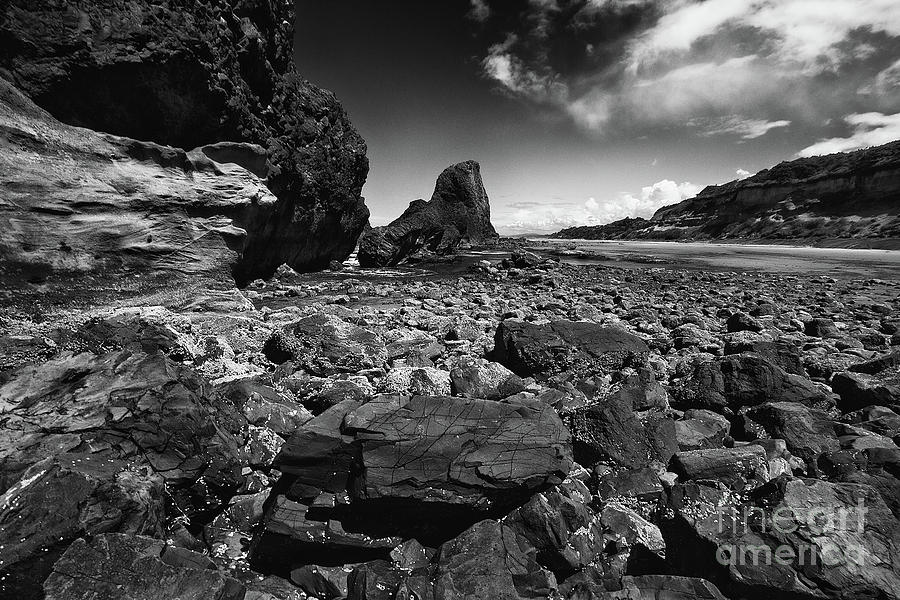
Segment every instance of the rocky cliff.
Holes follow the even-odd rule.
[[[495,241],[498,236],[491,223],[489,200],[482,181],[479,164],[474,161],[468,161],[446,168],[439,177],[431,201],[415,200],[400,217],[388,225],[367,231],[360,242],[359,258],[361,266],[372,267],[397,265],[414,254],[422,251],[439,254],[446,254],[455,250],[461,243],[484,244]]]
[[[801,159],[780,164],[746,179],[706,188],[695,197],[657,211],[652,219],[627,219],[603,226],[570,228],[559,232],[556,236],[566,238],[611,239],[796,239],[812,241],[831,239],[900,239],[900,141],[886,145],[853,152]]]
[[[301,271],[321,268],[350,254],[369,216],[360,194],[368,171],[365,144],[332,94],[308,83],[292,70],[293,3],[282,0],[208,0],[203,2],[130,0],[91,0],[37,3],[26,0],[13,0],[0,9],[0,74],[60,121],[103,132],[187,150],[219,142],[247,142],[262,145],[268,162],[262,175],[278,200],[268,216],[247,238],[234,272],[239,281],[270,274],[283,262]]]

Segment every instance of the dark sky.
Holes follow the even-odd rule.
[[[496,226],[503,232],[551,231],[570,224],[605,222],[626,216],[649,216],[656,208],[694,194],[704,185],[725,182],[799,155],[844,150],[900,138],[900,3],[895,0],[705,0],[307,0],[298,0],[296,63],[305,78],[335,92],[368,143],[371,171],[364,192],[376,226],[397,217],[412,199],[430,197],[437,174],[452,163],[473,158],[481,163]]]

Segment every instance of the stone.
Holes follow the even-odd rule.
[[[789,451],[809,463],[814,462],[820,454],[840,449],[836,424],[823,412],[798,403],[786,402],[773,402],[750,408],[744,414],[744,431],[749,438],[771,438],[784,440]]]
[[[168,546],[163,541],[141,536],[118,534],[97,535],[89,541],[78,539],[53,566],[53,571],[44,583],[45,600],[91,600],[102,597],[112,600],[169,600],[176,597],[185,600],[200,600],[211,598],[226,600],[245,600],[246,589],[243,584],[214,569],[208,559],[199,554]]]
[[[552,407],[538,400],[519,399],[503,402],[445,397],[413,397],[379,396],[362,405],[349,401],[331,408],[302,427],[286,443],[274,464],[284,475],[278,487],[284,495],[276,495],[263,532],[254,544],[253,563],[278,572],[295,567],[282,562],[296,560],[305,552],[322,564],[322,554],[330,552],[335,561],[382,559],[404,536],[440,544],[484,517],[497,513],[505,514],[537,492],[562,482],[572,465],[570,436]]]
[[[745,504],[724,491],[693,485],[677,486],[669,500],[675,516],[663,523],[662,529],[668,546],[680,549],[666,556],[672,567],[682,574],[708,577],[729,597],[861,598],[896,598],[900,589],[900,570],[897,557],[900,529],[897,520],[874,489],[866,485],[830,482],[782,476],[754,490]]]
[[[680,451],[698,450],[723,447],[725,439],[730,433],[731,423],[724,417],[711,411],[700,409],[693,409],[685,412],[684,419],[675,421],[675,433],[678,446]]]
[[[642,421],[637,417],[628,398],[611,396],[598,403],[564,413],[564,419],[572,434],[575,461],[583,465],[591,465],[599,461],[609,461],[616,465],[631,468],[647,467],[654,462],[666,464],[677,449],[674,422],[668,417],[655,415]]]
[[[495,400],[515,395],[525,390],[525,382],[511,371],[499,363],[478,359],[464,358],[451,370],[450,375],[453,392],[458,395],[470,398],[490,399]]]
[[[814,337],[825,338],[840,338],[842,335],[832,320],[824,318],[816,318],[804,323],[804,327],[806,335]]]
[[[449,396],[451,391],[451,376],[449,372],[430,367],[413,367],[395,367],[388,372],[380,384],[380,391],[384,393],[402,395],[410,395]]]
[[[435,596],[439,598],[488,598],[500,600],[510,600],[547,598],[556,587],[555,577],[538,565],[535,549],[511,528],[499,522],[489,520],[477,523],[457,537],[441,546],[438,557],[433,581]]]
[[[765,450],[759,446],[750,445],[731,448],[720,448],[679,452],[672,457],[671,470],[679,475],[680,480],[697,480],[720,481],[736,489],[741,489],[752,483],[761,484],[769,480],[768,461]]]
[[[763,327],[758,320],[745,313],[739,311],[732,314],[726,321],[726,328],[728,332],[749,331],[756,332],[762,331]]]
[[[692,374],[681,381],[675,391],[676,406],[687,409],[700,408],[729,413],[744,407],[775,401],[794,402],[819,408],[833,406],[832,396],[808,379],[789,373],[760,356],[749,354],[730,355],[716,361],[703,361],[697,364]]]
[[[557,321],[540,325],[514,320],[504,320],[497,329],[492,358],[522,377],[532,376],[546,378],[563,372],[577,378],[609,373],[646,357],[650,350],[645,342],[638,337],[622,330],[587,322]]]
[[[861,373],[845,372],[835,374],[832,380],[832,388],[840,397],[839,405],[842,411],[849,412],[875,405],[900,408],[900,368],[892,368],[874,375],[870,375]]]
[[[482,181],[479,164],[473,160],[446,168],[439,176],[431,201],[415,200],[400,217],[385,227],[374,228],[366,232],[360,240],[358,258],[362,267],[383,267],[396,265],[418,252],[425,251],[440,254],[452,253],[463,242],[475,245],[494,244],[498,237],[491,224],[489,200]]]
[[[147,466],[130,465],[122,460],[87,454],[66,453],[44,459],[28,468],[17,482],[0,495],[0,596],[21,598],[39,597],[42,583],[47,577],[53,564],[73,541],[84,535],[91,536],[111,532],[162,536],[165,528],[163,479]]]
[[[536,559],[545,568],[553,572],[558,579],[562,580],[593,563],[605,551],[605,540],[603,536],[603,524],[598,514],[590,507],[591,493],[581,481],[568,479],[558,486],[533,496],[527,503],[504,518],[503,523],[513,529],[537,549]]]
[[[332,314],[318,313],[295,322],[274,333],[265,344],[263,351],[268,359],[278,365],[290,360],[311,374],[325,376],[337,373],[355,373],[363,369],[383,366],[387,358],[383,340],[379,334],[347,322]]]

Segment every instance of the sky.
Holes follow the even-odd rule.
[[[295,61],[301,74],[315,84],[334,91],[367,143],[371,170],[363,192],[375,226],[394,220],[414,198],[430,198],[437,176],[447,166],[470,158],[480,162],[496,228],[503,234],[549,233],[568,226],[605,223],[625,217],[650,217],[657,208],[693,196],[704,187],[744,177],[788,159],[855,149],[900,139],[900,0],[297,0]]]

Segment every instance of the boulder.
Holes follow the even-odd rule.
[[[783,440],[790,452],[808,462],[812,462],[823,453],[841,449],[837,434],[837,425],[822,411],[810,408],[799,403],[787,402],[773,402],[750,408],[743,413],[743,430],[749,438],[770,438]]]
[[[87,454],[66,453],[44,459],[28,468],[17,482],[0,495],[0,596],[14,598],[37,598],[53,564],[73,541],[81,536],[92,536],[110,532],[137,534],[161,537],[165,529],[163,479],[147,466],[131,465],[122,460]]]
[[[675,390],[676,405],[685,409],[700,408],[729,413],[738,411],[742,407],[777,401],[792,402],[823,408],[834,406],[832,396],[808,379],[788,372],[759,355],[748,353],[726,356],[718,360],[698,362],[691,375],[680,381]]]
[[[42,586],[46,600],[92,600],[99,598],[114,600],[204,600],[210,598],[221,600],[245,600],[247,589],[240,582],[215,569],[214,564],[206,557],[200,554],[168,545],[163,541],[142,536],[118,534],[104,534],[93,537],[90,541],[77,539],[54,565],[52,572]]]
[[[64,144],[29,157],[37,169],[46,165],[71,185],[53,195],[53,184],[27,193],[21,214],[35,230],[66,232],[44,237],[40,254],[27,257],[30,271],[49,261],[57,273],[72,273],[75,259],[99,275],[120,260],[146,266],[148,272],[165,259],[192,270],[218,263],[232,267],[239,282],[269,275],[283,262],[299,270],[321,269],[349,255],[369,215],[360,194],[368,169],[365,144],[332,94],[307,83],[293,71],[293,6],[281,3],[251,3],[223,0],[201,5],[176,1],[123,3],[88,1],[74,7],[17,0],[2,8],[2,37],[8,41],[0,52],[0,67],[13,83],[57,119],[68,124],[161,145],[141,147],[125,174],[108,164],[123,155],[81,133],[83,147],[96,147],[65,160]],[[197,186],[188,184],[193,171],[178,148],[195,149],[208,165],[219,164],[218,170],[240,170],[241,177],[203,177]],[[170,167],[187,168],[179,183],[155,182],[160,168],[142,167],[139,163],[161,153]],[[95,263],[92,243],[105,237],[101,262]],[[78,223],[91,237],[72,235],[68,223]],[[99,196],[105,201],[82,203],[78,198]],[[40,210],[40,206],[56,207],[57,214]],[[174,201],[185,193],[194,202]],[[144,240],[156,228],[155,243]],[[71,254],[58,243],[65,242],[76,251]],[[123,252],[122,247],[133,247],[139,255]],[[153,207],[145,216],[138,206]],[[171,200],[156,207],[162,196]],[[68,166],[80,167],[66,176]]]
[[[782,476],[754,490],[745,504],[734,499],[728,492],[691,484],[676,487],[670,496],[670,506],[675,515],[663,523],[662,529],[668,546],[680,550],[666,556],[678,573],[709,578],[729,597],[764,598],[830,598],[835,599],[900,597],[900,566],[897,553],[900,542],[900,525],[876,491],[868,486]]]
[[[714,448],[721,448],[724,444],[725,439],[730,433],[731,423],[724,417],[711,411],[700,409],[693,409],[685,412],[685,418],[675,422],[676,441],[680,450],[684,451]]]
[[[678,452],[672,458],[671,470],[678,475],[680,480],[695,480],[718,481],[736,489],[743,489],[749,483],[761,484],[769,480],[767,454],[761,446],[749,445],[731,448],[719,448]]]
[[[558,486],[535,495],[526,504],[509,514],[503,522],[525,538],[537,551],[536,560],[544,567],[551,570],[560,581],[593,563],[603,554],[606,544],[603,534],[603,524],[599,515],[590,506],[592,498],[590,492],[582,482],[570,478]]]
[[[366,232],[360,241],[358,258],[362,267],[382,267],[396,265],[418,252],[425,251],[440,254],[452,253],[461,243],[466,242],[477,246],[495,242],[498,237],[490,221],[490,209],[488,197],[482,181],[479,164],[473,160],[446,168],[439,176],[431,201],[415,200],[400,217],[385,227],[374,228]]]
[[[613,372],[633,362],[639,362],[649,354],[649,347],[639,337],[617,328],[606,327],[590,322],[556,321],[541,325],[509,319],[502,322],[496,332],[492,358],[523,377],[533,376],[545,378],[562,373],[580,378]]]
[[[316,557],[312,561],[323,565],[323,553],[329,551],[335,563],[383,558],[399,535],[440,544],[487,515],[504,514],[536,493],[563,481],[572,464],[569,434],[552,408],[539,400],[518,399],[502,402],[444,397],[413,397],[379,396],[363,405],[349,401],[336,405],[302,427],[287,441],[274,465],[284,474],[266,521],[265,530],[254,544],[253,559],[259,569],[272,572],[290,570],[302,554]]]
[[[470,398],[499,399],[511,396],[524,391],[525,387],[524,381],[501,364],[480,359],[471,359],[467,358],[462,360],[451,370],[450,375],[453,390],[455,394]]]
[[[510,527],[496,521],[483,521],[474,525],[456,538],[444,544],[440,549],[434,576],[433,590],[436,598],[490,598],[500,600],[538,599],[547,598],[556,587],[555,577],[541,567],[537,560],[537,552],[526,539],[519,535]]]
[[[419,367],[405,366],[403,367],[395,367],[388,372],[380,384],[380,392],[399,395],[418,395],[445,396],[451,393],[451,377],[449,372],[430,367]]]
[[[381,367],[387,359],[384,341],[379,334],[347,322],[334,315],[323,313],[318,313],[290,324],[283,329],[275,332],[264,345],[263,352],[270,361],[278,365],[292,360],[296,365],[314,375],[325,376],[343,372],[354,373],[367,368]]]
[[[598,403],[564,413],[564,419],[572,434],[575,460],[581,465],[591,465],[599,461],[608,461],[616,465],[631,468],[647,467],[654,462],[666,464],[677,449],[674,422],[669,418],[656,413],[642,421],[635,413],[628,398],[612,396]]]
[[[885,406],[900,410],[900,367],[893,367],[880,372],[874,375],[862,373],[848,372],[836,373],[832,379],[832,388],[840,397],[840,408],[846,412],[856,411],[870,406],[877,405]]]

